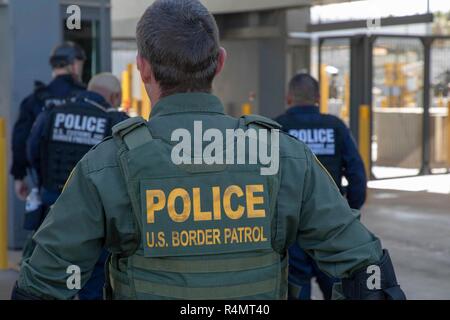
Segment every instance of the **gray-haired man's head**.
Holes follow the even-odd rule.
[[[198,0],[157,0],[146,10],[137,25],[138,67],[145,84],[150,83],[152,79],[159,84],[159,98],[176,93],[187,92],[211,92],[213,78],[221,70],[226,54],[219,44],[219,37],[217,25],[214,18],[204,6]],[[151,76],[146,75],[145,67],[149,67]]]
[[[297,106],[318,105],[320,98],[320,94],[318,81],[310,75],[306,73],[300,73],[293,77],[289,84],[287,99],[288,106]]]

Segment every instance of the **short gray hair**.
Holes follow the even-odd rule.
[[[218,64],[219,48],[219,33],[215,19],[203,5],[198,0],[156,0],[145,12],[139,21],[137,27],[136,35],[139,54],[151,64],[154,75],[161,88],[163,96],[181,92],[210,92]]]

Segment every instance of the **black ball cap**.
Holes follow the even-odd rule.
[[[50,58],[50,65],[54,68],[61,68],[71,64],[76,60],[80,60],[85,61],[86,59],[86,55],[84,51],[80,46],[73,42],[69,41],[55,47],[52,52]]]

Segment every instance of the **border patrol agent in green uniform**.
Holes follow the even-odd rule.
[[[99,144],[78,163],[59,198],[34,238],[37,246],[31,257],[24,262],[12,299],[71,299],[78,291],[67,284],[72,274],[65,272],[75,265],[80,268],[81,288],[89,277],[103,246],[113,253],[108,264],[109,282],[105,297],[115,299],[285,299],[287,295],[287,250],[295,241],[315,260],[324,272],[343,279],[341,292],[348,299],[405,299],[404,295],[397,283],[388,252],[382,250],[380,241],[359,222],[359,212],[351,210],[328,174],[305,145],[290,136],[279,133],[279,170],[273,175],[261,175],[262,163],[236,164],[237,155],[227,156],[227,162],[210,164],[206,158],[198,157],[195,140],[192,155],[188,151],[191,146],[190,141],[181,154],[187,162],[174,162],[174,133],[178,130],[196,136],[199,122],[207,130],[226,136],[230,129],[254,129],[271,130],[270,139],[257,138],[260,145],[272,146],[272,138],[280,127],[276,122],[259,116],[248,116],[237,119],[225,115],[223,106],[218,98],[210,94],[212,80],[222,69],[226,56],[225,50],[219,47],[217,27],[213,18],[198,0],[157,0],[144,14],[137,27],[138,69],[151,99],[155,104],[148,123],[141,118],[130,119],[115,126],[113,136]],[[214,155],[222,154],[223,149],[217,148]]]

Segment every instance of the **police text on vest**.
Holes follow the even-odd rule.
[[[53,126],[53,130],[52,141],[60,141],[79,144],[90,145],[95,145],[99,143],[104,139],[108,120],[106,118],[82,115],[67,113],[57,113],[55,119]]]
[[[293,129],[289,130],[289,134],[308,145],[308,146],[315,155],[319,156],[324,155],[328,155],[332,156],[335,155],[335,133],[334,129],[328,128],[319,128],[317,129]]]

